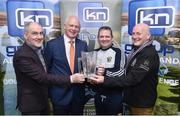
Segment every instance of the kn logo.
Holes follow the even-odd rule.
[[[52,10],[48,9],[31,9],[23,8],[20,8],[16,9],[16,24],[17,28],[22,29],[24,29],[24,25],[29,22],[39,22],[43,27],[44,28],[52,28],[53,24],[52,19],[53,19],[53,15]]]
[[[51,9],[46,8],[44,3],[41,1],[26,1],[12,0],[8,0],[6,4],[7,12],[8,30],[8,34],[12,36],[17,36],[21,38],[23,38],[24,28],[25,24],[29,23],[30,22],[37,22],[41,24],[44,29],[49,29],[53,27],[53,13]]]
[[[174,26],[175,10],[176,9],[172,6],[166,6],[166,4],[165,0],[157,0],[159,1],[151,0],[144,0],[140,1],[136,0],[135,1],[131,1],[129,4],[129,16],[132,16],[127,20],[129,20],[128,27],[128,32],[131,36],[132,32],[133,26],[139,23],[145,23],[149,25],[150,26],[150,30],[152,35],[163,35],[165,31],[165,28],[169,28]]]
[[[173,20],[175,16],[175,11],[174,7],[170,6],[163,6],[161,7],[150,7],[142,8],[138,8],[136,12],[136,24],[139,23],[145,23],[149,24],[150,28],[165,28],[172,27],[174,24],[174,20]]]
[[[105,22],[109,21],[109,17],[108,16],[109,12],[108,8],[104,7],[104,8],[88,7],[87,7],[83,9],[83,21],[86,22]]]
[[[16,14],[16,27],[20,29],[24,29],[25,24],[29,22],[39,22],[43,27],[44,28],[52,28],[53,24],[53,19],[52,21],[53,17],[52,18],[53,14],[51,10],[49,9],[30,9],[22,8],[18,8],[18,10],[17,8],[15,12]]]
[[[78,15],[80,19],[81,25],[83,27],[98,27],[103,25],[103,23],[105,23],[109,21],[109,8],[105,7],[103,7],[103,3],[99,2],[79,2],[78,7]]]

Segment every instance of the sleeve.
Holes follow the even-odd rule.
[[[153,66],[153,59],[155,59],[151,56],[153,55],[146,56],[148,55],[143,55],[139,56],[140,57],[134,59],[133,63],[131,65],[134,63],[134,66],[131,66],[131,70],[130,68],[128,72],[125,76],[125,70],[122,74],[115,78],[105,78],[104,82],[104,86],[113,87],[124,87],[131,86],[135,85],[139,83],[144,79],[142,78],[145,78],[149,71]]]
[[[37,82],[47,84],[53,84],[62,86],[63,85],[70,85],[70,79],[69,77],[65,77],[63,78],[59,76],[55,75],[51,75],[44,72],[38,64],[31,58],[23,56],[19,57],[15,57],[13,60],[13,62],[15,69],[16,70],[17,70],[23,74],[24,74],[24,78],[30,78],[36,81]]]

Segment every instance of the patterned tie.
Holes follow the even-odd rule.
[[[47,72],[46,66],[43,55],[43,51],[40,49],[38,49],[37,52],[39,58],[44,68],[45,72]]]
[[[73,75],[74,71],[74,58],[75,54],[74,53],[74,44],[73,46],[74,42],[75,41],[71,41],[69,42],[70,44],[70,68]]]

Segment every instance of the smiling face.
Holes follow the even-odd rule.
[[[75,39],[77,37],[80,30],[80,23],[77,17],[75,16],[69,16],[71,17],[67,17],[69,18],[65,21],[64,28],[66,36],[71,39]]]
[[[106,29],[101,29],[99,32],[98,39],[99,45],[100,45],[102,49],[106,49],[110,47],[112,44],[112,40],[113,38],[110,30]]]
[[[150,34],[148,25],[141,23],[143,24],[137,24],[133,29],[132,35],[133,45],[137,47],[139,47],[145,43],[146,42],[150,40]]]
[[[31,45],[35,47],[41,47],[43,45],[44,37],[43,30],[41,26],[37,23],[30,23],[28,26],[24,35],[26,42]]]

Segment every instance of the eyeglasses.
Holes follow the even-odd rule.
[[[44,36],[44,33],[42,32],[32,32],[30,33],[34,36],[36,36],[41,35],[39,36]]]

